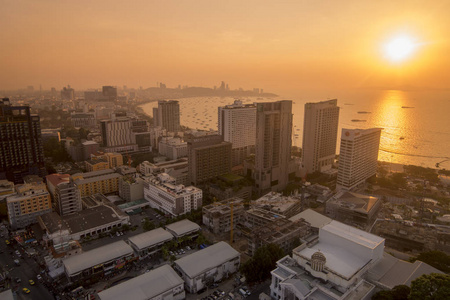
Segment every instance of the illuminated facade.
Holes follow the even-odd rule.
[[[338,172],[336,189],[340,190],[343,189],[349,190],[359,185],[372,176],[376,175],[378,159],[379,143],[380,145],[381,128],[361,129],[343,129],[342,130]]]
[[[10,196],[6,198],[8,213],[8,217],[12,230],[22,228],[37,222],[37,217],[44,214],[51,212],[52,209],[51,204],[51,198],[46,186],[43,182],[34,182],[15,186],[17,195]]]
[[[99,193],[103,194],[118,193],[119,191],[119,179],[123,176],[110,169],[105,169],[107,170],[103,170],[85,173],[77,173],[72,176],[72,180],[79,190],[82,198],[83,197]]]
[[[328,170],[332,167],[335,158],[338,127],[339,115],[339,108],[337,105],[337,99],[336,99],[314,103],[306,103],[304,113],[303,142],[302,150],[303,164],[309,173]]]

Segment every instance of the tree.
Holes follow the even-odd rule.
[[[82,139],[87,139],[87,137],[90,132],[91,131],[84,129],[86,128],[81,127],[78,132],[79,138]]]
[[[143,227],[144,231],[148,231],[152,230],[156,228],[155,224],[147,219],[146,219],[143,225]]]
[[[394,300],[393,296],[391,291],[390,291],[383,290],[378,292],[372,296],[371,300]]]
[[[169,251],[166,245],[164,245],[161,249],[162,255],[165,260],[166,260],[169,254]]]
[[[429,252],[424,252],[420,253],[417,257],[412,259],[411,261],[413,262],[416,260],[418,260],[428,264],[443,272],[448,273],[450,272],[450,256],[443,252],[439,251],[427,251]]]
[[[282,249],[278,245],[274,244],[269,244],[261,247],[257,249],[253,257],[241,266],[241,272],[245,275],[247,282],[251,283],[254,282],[262,281],[270,277],[270,272],[274,269],[276,265],[276,261],[280,259],[284,254]]]
[[[450,299],[450,275],[434,273],[430,274],[425,274],[421,276],[415,280],[411,282],[411,291],[409,297],[412,300],[416,299],[431,300],[446,299]]]
[[[57,138],[52,137],[43,143],[44,156],[52,158],[53,162],[57,163],[60,162],[69,162],[73,160],[67,152],[63,144],[56,139]]]
[[[402,173],[394,173],[392,176],[392,180],[394,184],[400,187],[406,187],[407,185],[406,174]]]

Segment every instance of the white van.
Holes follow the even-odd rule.
[[[240,287],[239,292],[243,297],[247,297],[247,295],[246,291],[245,291],[241,288]]]

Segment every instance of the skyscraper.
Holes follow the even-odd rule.
[[[376,174],[380,139],[382,128],[360,129],[342,129],[337,182],[337,189],[340,190],[342,189],[349,190],[357,186],[362,183],[367,179]]]
[[[270,191],[278,191],[284,189],[288,182],[288,166],[291,156],[292,134],[292,124],[293,120],[292,109],[292,101],[288,100],[264,103],[257,103],[256,132],[255,161],[255,180],[256,188],[260,194]]]
[[[170,132],[175,132],[179,131],[180,127],[180,113],[179,102],[174,100],[167,101],[163,100],[158,101],[158,108],[153,110],[154,124],[156,126],[160,126]]]
[[[314,103],[306,103],[304,111],[303,143],[302,150],[303,164],[309,174],[317,171],[324,171],[330,169],[335,158],[339,115],[339,108],[337,105],[337,99],[336,99]]]
[[[235,166],[242,164],[244,159],[251,153],[255,151],[254,150],[256,139],[256,106],[253,104],[249,104],[243,105],[241,100],[235,100],[233,104],[218,108],[218,124],[219,134],[223,136],[224,140],[232,143],[232,165]]]
[[[30,107],[26,106],[12,106],[8,98],[3,98],[0,102],[0,179],[8,179],[16,184],[23,183],[23,177],[27,175],[32,175],[45,176],[44,159],[39,116],[30,114]]]
[[[222,136],[218,135],[208,135],[205,136],[194,138],[187,141],[188,145],[188,166],[189,182],[195,185],[202,183],[217,176],[231,172],[231,142],[224,142]]]

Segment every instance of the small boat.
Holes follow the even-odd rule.
[[[369,114],[372,112],[364,111],[359,111],[356,113],[361,114]]]
[[[366,120],[354,119],[350,120],[353,122],[366,122]]]
[[[400,107],[403,108],[413,108],[415,107],[405,106]]]
[[[402,140],[406,139],[403,137],[398,138],[401,140]]]

